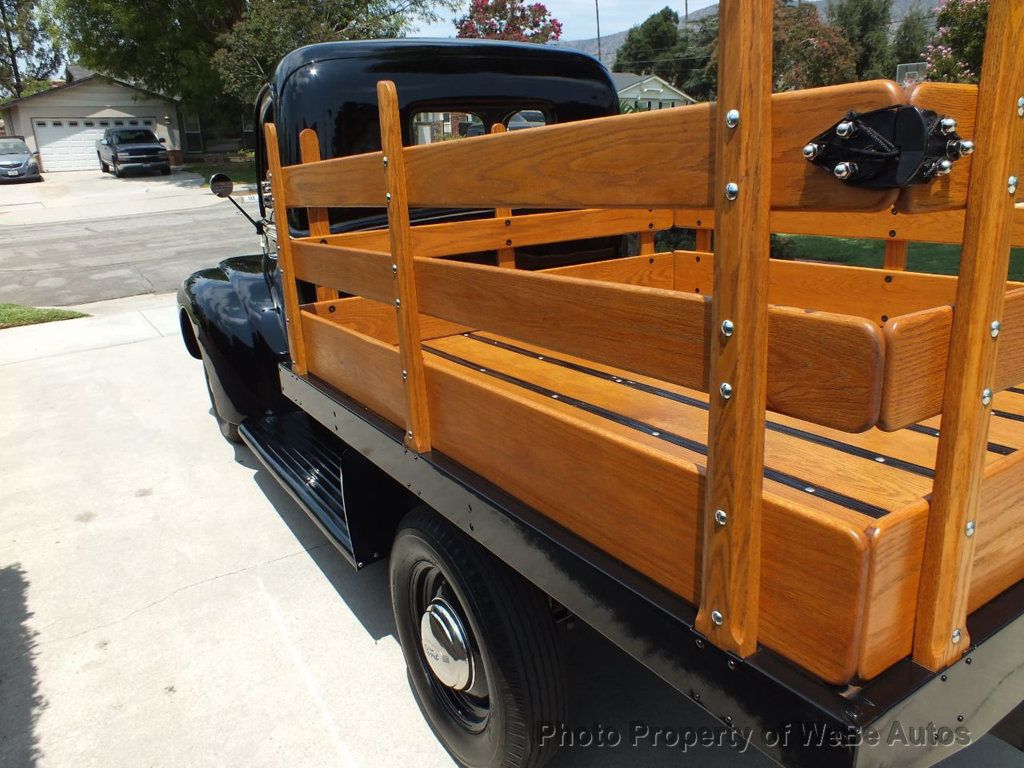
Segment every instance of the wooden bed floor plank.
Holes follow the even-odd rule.
[[[655,446],[672,453],[682,446],[670,441],[675,435],[704,447],[707,437],[707,414],[704,410],[556,365],[463,336],[430,341],[427,349],[438,349],[491,371],[519,378],[550,391],[574,398],[641,423],[661,435],[646,435],[634,427],[623,426],[638,437],[653,437]],[[820,495],[831,491],[883,510],[892,511],[915,502],[930,491],[930,479],[867,458],[856,457],[789,435],[769,431],[765,465],[771,470],[801,480],[799,488],[785,487],[796,495],[778,493],[807,506],[819,508]],[[691,448],[687,457],[701,465],[707,460],[701,454],[695,458]],[[814,488],[809,494],[802,488]]]

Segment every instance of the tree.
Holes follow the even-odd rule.
[[[222,82],[225,93],[242,103],[251,104],[263,84],[270,79],[279,60],[290,51],[304,45],[333,40],[397,37],[402,36],[416,19],[431,21],[437,18],[435,10],[439,3],[428,0],[261,0],[250,0],[248,7],[241,19],[217,40],[219,46],[212,56],[213,65]]]
[[[830,24],[838,29],[853,47],[856,76],[858,80],[892,77],[894,73],[892,55],[889,39],[889,27],[891,19],[891,0],[836,0],[828,7],[828,17]]]
[[[667,7],[652,15],[639,25],[635,26],[630,29],[622,46],[618,49],[612,71],[621,72],[634,72],[640,74],[655,74],[668,80],[673,79],[676,73],[675,58],[680,37],[678,13]]]
[[[28,94],[25,89],[38,87],[35,81],[47,81],[56,71],[60,62],[59,53],[53,48],[39,22],[40,10],[36,0],[0,0],[0,99],[21,97]]]
[[[456,20],[457,38],[483,38],[538,43],[542,44],[558,40],[561,36],[562,23],[553,17],[545,5],[539,2],[528,4],[521,0],[472,0],[467,15]]]
[[[774,15],[773,76],[775,90],[780,91],[824,86],[851,81],[856,77],[855,52],[851,44],[838,29],[822,22],[815,7],[810,4],[791,6],[784,2],[777,2]]]
[[[900,23],[894,36],[892,44],[892,57],[896,64],[907,63],[912,63],[921,61],[932,35],[930,14],[919,5],[915,4]]]
[[[928,79],[953,82],[977,82],[980,77],[989,5],[988,0],[945,0],[938,9],[936,18],[937,28],[935,39],[925,50],[925,59],[929,65]]]
[[[241,18],[246,7],[246,0],[162,0],[158,2],[124,2],[120,0],[48,0],[57,33],[70,54],[85,66],[158,92],[178,96],[189,106],[218,104],[222,99],[221,82],[211,63],[211,58],[218,45],[218,36]]]

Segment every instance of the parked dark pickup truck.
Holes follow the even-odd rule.
[[[169,154],[163,145],[166,139],[158,139],[151,130],[142,128],[116,128],[106,130],[102,139],[98,140],[96,144],[97,155],[103,172],[113,172],[115,176],[122,177],[125,171],[132,170],[151,171],[158,170],[164,175],[170,174]]]

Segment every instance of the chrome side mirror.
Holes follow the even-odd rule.
[[[209,184],[211,192],[216,196],[222,198],[226,198],[230,197],[233,191],[233,182],[230,177],[222,173],[217,173],[210,178]]]

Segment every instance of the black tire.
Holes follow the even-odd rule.
[[[395,620],[412,688],[422,711],[439,740],[459,764],[472,768],[539,768],[555,755],[558,743],[542,745],[538,735],[542,724],[564,724],[566,703],[564,673],[555,622],[547,598],[483,548],[431,510],[421,507],[409,513],[400,524],[390,556],[390,583]],[[434,589],[436,598],[443,593],[457,608],[468,630],[475,665],[485,673],[482,682],[476,670],[468,694],[448,687],[431,671],[422,647],[420,621]]]
[[[171,170],[169,167],[165,167],[160,169],[161,176],[162,175],[166,175],[165,176],[170,174]]]
[[[118,178],[122,178],[124,174],[123,170],[122,170],[115,160],[112,164],[112,170],[114,175]]]
[[[204,378],[213,413],[218,425],[220,431],[222,435],[228,442],[238,444],[243,442],[239,433],[239,427],[223,418],[218,409],[212,389],[209,374],[204,359],[203,366]]]
[[[110,173],[110,168],[106,162],[102,160],[102,157],[97,153],[98,158],[100,163],[102,173]]]

